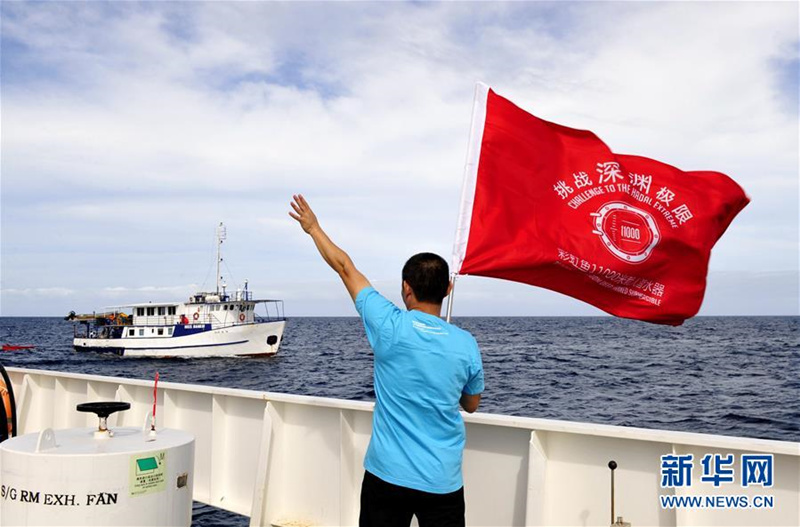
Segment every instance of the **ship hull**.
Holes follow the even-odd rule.
[[[187,358],[237,356],[267,356],[277,354],[285,326],[285,320],[278,321],[260,322],[208,329],[188,334],[176,332],[174,336],[145,338],[138,337],[100,338],[77,337],[72,341],[76,352],[99,352],[110,353],[126,357]]]

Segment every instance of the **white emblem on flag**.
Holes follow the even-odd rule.
[[[593,233],[598,235],[606,249],[622,261],[632,264],[642,263],[648,258],[660,239],[660,234],[656,223],[649,213],[621,202],[609,202],[604,205],[595,213],[590,213],[594,218],[593,224],[594,228]]]

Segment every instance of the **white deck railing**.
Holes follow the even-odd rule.
[[[616,460],[616,511],[635,527],[650,526],[731,525],[800,526],[800,443],[763,440],[494,415],[479,413],[465,416],[468,440],[463,462],[468,526],[554,525],[601,526],[610,524],[610,490],[608,460]],[[159,383],[158,426],[187,430],[196,436],[194,492],[195,500],[251,517],[251,525],[357,525],[360,483],[363,476],[362,460],[371,434],[372,403],[183,384]],[[33,433],[47,427],[60,428],[94,426],[96,417],[74,411],[78,402],[120,399],[131,403],[131,410],[110,416],[109,426],[141,426],[152,405],[152,383],[141,380],[8,368],[17,397],[20,433]],[[746,496],[772,496],[773,507],[756,509],[662,508],[659,495]],[[694,454],[693,484],[679,489],[661,488],[661,454]],[[740,454],[773,454],[774,482],[773,487],[741,486]],[[736,481],[716,487],[701,480],[700,461],[706,453],[734,454]]]

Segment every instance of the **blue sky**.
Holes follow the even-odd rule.
[[[733,176],[753,198],[712,252],[708,291],[701,314],[798,314],[798,8],[796,3],[463,3],[64,2],[30,3],[2,2],[0,213],[0,315],[58,315],[130,302],[184,299],[195,290],[213,285],[213,234],[219,220],[228,226],[225,275],[231,285],[248,280],[258,296],[284,298],[288,315],[354,315],[343,288],[287,214],[291,193],[304,192],[332,236],[382,291],[399,301],[399,271],[408,255],[427,249],[449,257],[454,234],[475,80],[480,80],[542,118],[595,132],[617,152],[645,155],[689,170],[715,169]],[[576,300],[533,287],[468,276],[457,283],[456,315],[594,315],[600,312]]]

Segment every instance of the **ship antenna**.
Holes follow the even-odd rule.
[[[221,279],[220,272],[220,264],[222,261],[221,250],[221,246],[223,242],[226,238],[226,229],[223,223],[221,221],[216,230],[217,243],[216,274],[216,294],[219,295],[220,291],[220,283]]]

